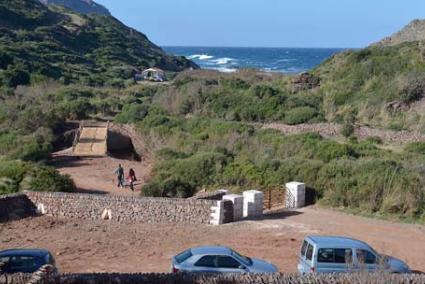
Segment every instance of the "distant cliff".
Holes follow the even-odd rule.
[[[390,36],[372,45],[385,46],[392,46],[403,43],[408,42],[420,41],[425,40],[425,20],[414,20],[402,29]]]
[[[107,15],[111,15],[108,9],[92,0],[38,0],[41,2],[46,5],[60,5],[82,14],[90,14]]]

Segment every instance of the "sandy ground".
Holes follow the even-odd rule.
[[[138,196],[143,185],[149,178],[154,164],[149,160],[142,160],[141,162],[115,158],[111,157],[85,158],[72,157],[70,149],[56,153],[53,155],[50,164],[59,170],[63,174],[67,174],[71,176],[76,184],[79,192],[87,193],[106,194],[129,196]],[[117,187],[117,181],[115,171],[120,163],[123,167],[127,176],[130,168],[134,169],[138,180],[135,184],[135,191],[133,192],[127,187],[123,189]]]
[[[361,239],[369,243],[379,252],[392,255],[403,259],[415,270],[425,271],[425,226],[393,223],[385,221],[369,219],[314,207],[310,207],[297,211],[282,211],[267,215],[263,220],[247,221],[219,226],[190,226],[174,224],[167,225],[149,224],[120,224],[107,221],[57,220],[47,216],[16,221],[0,225],[0,249],[22,247],[29,248],[39,247],[48,249],[54,253],[60,270],[64,272],[167,272],[170,268],[170,260],[172,256],[187,248],[202,245],[227,245],[249,256],[262,258],[272,262],[283,272],[296,272],[297,256],[302,239],[307,235],[325,234],[350,236]]]

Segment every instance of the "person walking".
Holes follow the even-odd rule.
[[[117,174],[117,180],[118,182],[117,187],[123,188],[124,186],[124,170],[121,164],[120,163],[116,171],[115,172],[116,176]]]
[[[130,168],[128,176],[128,180],[130,187],[131,190],[134,191],[134,182],[138,180],[137,179],[134,171],[132,168]]]

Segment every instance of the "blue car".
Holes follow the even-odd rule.
[[[275,273],[279,270],[272,264],[263,260],[246,257],[229,248],[220,246],[206,246],[204,247],[198,247],[189,249],[173,257],[172,262],[172,267],[171,269],[173,273],[181,272],[194,273]]]
[[[323,236],[309,236],[304,239],[299,257],[298,271],[302,274],[317,273],[346,273],[363,271],[368,272],[384,271],[394,273],[411,273],[410,269],[406,263],[396,258],[389,256],[379,254],[370,246],[364,242],[355,239],[343,237]]]
[[[0,251],[0,266],[1,272],[6,274],[23,273],[33,273],[35,272],[44,265],[49,264],[55,266],[55,259],[49,251],[42,249],[10,249],[8,250]]]

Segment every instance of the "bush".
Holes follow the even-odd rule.
[[[317,116],[318,116],[318,114],[317,110],[311,107],[297,107],[285,113],[284,122],[288,124],[293,125],[300,124],[308,122]]]
[[[425,142],[413,142],[408,144],[407,144],[404,149],[405,152],[418,154],[425,155]]]
[[[76,189],[75,185],[70,176],[62,175],[56,170],[54,168],[42,166],[30,163],[18,161],[0,161],[0,194],[14,193],[22,190],[43,191],[52,191],[71,192]]]
[[[353,135],[355,130],[354,125],[350,122],[345,121],[341,129],[341,133],[344,137],[348,137],[347,138]]]

